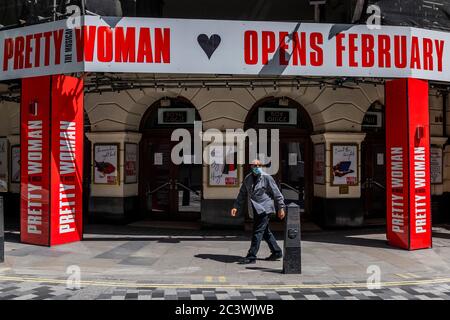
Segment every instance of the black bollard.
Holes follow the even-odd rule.
[[[301,274],[301,250],[300,207],[293,203],[292,203],[287,206],[287,212],[285,220],[284,254],[283,257],[283,273],[288,274]]]
[[[3,197],[0,193],[0,263],[4,262],[4,202]]]

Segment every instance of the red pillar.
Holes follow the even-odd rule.
[[[432,246],[430,192],[430,145],[428,95],[428,81],[413,79],[399,79],[387,82],[385,87],[386,113],[386,143],[387,201],[387,238],[390,245],[410,250],[429,248]]]
[[[82,234],[82,198],[83,158],[83,80],[62,75],[30,78],[22,80],[21,116],[21,242],[49,246],[81,240]]]

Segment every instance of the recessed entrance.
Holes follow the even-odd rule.
[[[194,107],[186,100],[179,98],[175,99],[162,99],[151,106],[144,116],[141,123],[142,140],[140,146],[141,164],[139,190],[141,211],[145,217],[160,220],[198,220],[200,215],[202,192],[202,164],[187,164],[175,165],[171,158],[171,150],[178,142],[171,141],[172,132],[178,128],[184,128],[193,134],[194,119],[200,121],[200,116]]]
[[[310,138],[313,126],[309,116],[302,106],[293,100],[286,98],[271,98],[265,99],[253,107],[248,116],[246,122],[245,130],[252,128],[257,129],[268,129],[268,144],[267,149],[270,153],[271,135],[271,129],[279,129],[279,169],[273,176],[284,196],[286,205],[293,203],[299,205],[303,217],[310,213],[313,187],[312,182],[312,144]],[[249,168],[247,165],[245,172],[249,173]],[[265,153],[260,150],[258,146],[258,153]],[[262,138],[259,134],[258,141]]]
[[[362,130],[366,133],[366,137],[362,144],[361,154],[362,166],[362,180],[361,190],[363,199],[365,215],[365,221],[376,219],[384,222],[386,217],[386,148],[384,112],[384,106],[378,102],[374,102],[366,113],[362,125]]]

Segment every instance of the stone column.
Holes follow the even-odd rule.
[[[139,153],[137,159],[137,180],[132,182],[126,181],[125,160],[125,149],[127,144],[132,144],[136,145],[139,152],[139,143],[143,134],[136,132],[128,132],[123,131],[119,132],[90,132],[86,134],[92,145],[92,152],[91,167],[85,170],[91,170],[91,191],[89,205],[89,217],[95,220],[103,219],[109,221],[123,221],[139,213],[139,167],[144,164],[139,164]],[[119,162],[117,165],[118,175],[118,181],[110,184],[106,183],[96,183],[94,179],[96,167],[94,163],[96,148],[99,145],[118,145],[118,156]]]
[[[325,148],[324,164],[316,166],[315,171],[313,217],[319,224],[327,227],[346,226],[358,226],[362,224],[364,219],[364,213],[361,201],[361,143],[365,137],[365,133],[343,132],[328,132],[311,136],[314,146],[315,151]],[[351,177],[356,174],[356,179],[350,178],[348,184],[343,184],[343,179],[336,180],[332,162],[333,146],[352,146],[351,152],[356,149],[356,163],[350,165],[347,171],[355,171],[347,176]],[[320,155],[314,155],[315,160],[321,157]],[[316,147],[321,144],[325,147]],[[322,172],[316,172],[318,170]]]

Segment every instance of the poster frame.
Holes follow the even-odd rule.
[[[139,169],[139,145],[136,143],[126,142],[124,145],[124,184],[134,184],[138,183]],[[126,166],[127,153],[129,149],[128,149],[130,145],[132,145],[136,147],[136,173],[135,177],[133,181],[129,181],[128,182],[127,177],[133,177],[131,176],[127,176],[126,174],[126,170],[125,166]]]
[[[359,186],[360,184],[359,180],[360,178],[359,168],[360,164],[359,145],[356,143],[330,143],[330,175],[330,185],[333,186]],[[356,183],[352,184],[336,184],[335,181],[335,177],[333,172],[334,154],[334,147],[338,147],[337,146],[343,147],[341,146],[355,147],[356,149]]]
[[[240,186],[241,179],[240,181],[241,174],[240,172],[242,168],[238,163],[235,164],[237,172],[236,183],[237,184],[231,185],[221,185],[211,184],[210,176],[211,170],[211,164],[206,164],[207,168],[207,186],[213,188],[235,188]],[[238,148],[238,146],[235,142],[234,147],[236,151]]]
[[[444,162],[443,164],[444,153],[441,147],[434,145],[430,145],[430,184],[433,185],[438,185],[443,184],[444,181],[443,176],[444,167],[443,169]],[[432,181],[431,168],[431,159],[432,149],[439,149],[441,154],[440,161],[440,166],[441,168],[439,180],[438,182],[434,182]]]
[[[94,142],[93,147],[92,158],[93,156],[92,163],[92,183],[95,185],[114,186],[119,186],[121,181],[120,178],[121,173],[120,168],[120,143],[95,143]],[[97,182],[95,178],[95,170],[96,170],[94,162],[95,161],[96,149],[97,146],[112,146],[117,148],[117,153],[116,157],[117,165],[117,178],[115,183],[107,183]]]
[[[10,183],[16,183],[20,184],[21,183],[20,174],[18,180],[13,180],[13,160],[12,158],[14,149],[18,149],[19,151],[20,152],[21,151],[20,144],[14,144],[10,146],[10,156],[9,154],[10,160],[9,169],[10,179]],[[19,173],[20,171],[20,163],[19,165]],[[19,152],[19,155],[21,154]],[[20,158],[19,156],[19,160],[20,160]]]
[[[318,143],[313,145],[313,154],[314,158],[313,163],[314,168],[313,181],[314,184],[322,185],[326,185],[326,152],[327,152],[325,143]],[[315,171],[316,157],[316,147],[323,147],[324,164],[323,173],[323,182],[317,182],[316,177]]]
[[[3,193],[8,193],[10,188],[9,189],[10,179],[10,160],[11,162],[9,151],[10,153],[10,144],[8,139],[4,136],[0,136],[0,140],[4,140],[5,142],[5,150],[6,156],[5,154],[6,161],[6,165],[4,166],[5,170],[5,174],[4,181],[6,185],[6,189],[3,191],[0,190],[0,194]]]

